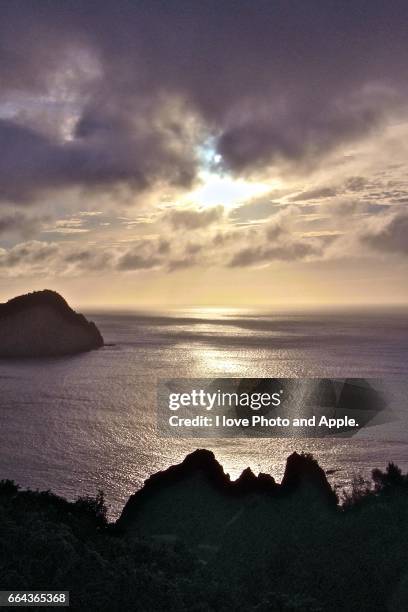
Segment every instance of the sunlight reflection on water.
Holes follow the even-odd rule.
[[[0,363],[0,478],[13,478],[23,486],[52,490],[69,498],[84,494],[94,494],[98,486],[104,489],[114,517],[118,513],[129,495],[151,474],[183,459],[186,453],[200,447],[211,448],[228,473],[235,479],[245,467],[270,473],[279,481],[282,476],[287,456],[294,450],[312,452],[326,469],[334,470],[330,477],[334,484],[345,486],[356,472],[368,474],[373,467],[383,467],[390,459],[408,468],[407,435],[400,426],[380,431],[375,441],[361,438],[335,440],[321,439],[167,439],[158,437],[156,429],[156,384],[159,379],[190,377],[342,377],[346,376],[406,378],[408,371],[408,335],[405,315],[277,315],[196,310],[152,316],[102,314],[91,317],[100,327],[109,346],[101,350],[74,357],[50,360]],[[405,398],[401,398],[401,409],[405,410]]]

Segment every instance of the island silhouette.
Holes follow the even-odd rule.
[[[93,322],[89,322],[82,314],[78,314],[72,309],[61,295],[54,291],[48,290],[42,290],[15,297],[7,302],[0,305],[0,358],[48,357],[70,355],[102,347],[104,343],[101,333]]]

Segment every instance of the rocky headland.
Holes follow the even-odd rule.
[[[12,358],[45,357],[70,355],[102,347],[104,343],[102,336],[95,324],[89,321],[81,314],[76,313],[68,304],[63,297],[56,292],[49,290],[43,290],[16,297],[0,305],[0,358]]]

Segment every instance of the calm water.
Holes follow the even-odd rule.
[[[268,314],[244,312],[181,311],[177,313],[145,314],[87,314],[97,323],[110,346],[79,356],[49,360],[0,361],[0,478],[12,478],[23,486],[51,490],[70,499],[103,488],[111,508],[112,517],[116,516],[129,496],[150,474],[181,460],[186,453],[198,447],[210,447],[234,479],[248,464],[257,472],[261,470],[281,479],[287,455],[294,450],[312,452],[324,468],[332,471],[330,479],[338,487],[346,486],[356,473],[369,474],[373,467],[384,467],[390,459],[408,470],[408,423],[407,398],[402,384],[408,373],[408,315],[404,312],[323,314]],[[395,408],[399,416],[395,422],[363,431],[351,439],[205,440],[161,439],[155,431],[155,405],[156,383],[159,378],[212,376],[251,377],[385,377],[395,391]]]

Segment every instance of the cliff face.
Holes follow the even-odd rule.
[[[7,358],[61,356],[87,351],[101,347],[104,343],[101,335],[94,323],[90,322],[82,315],[76,313],[58,293],[48,290],[44,290],[14,298],[5,303],[0,305],[0,358]]]

